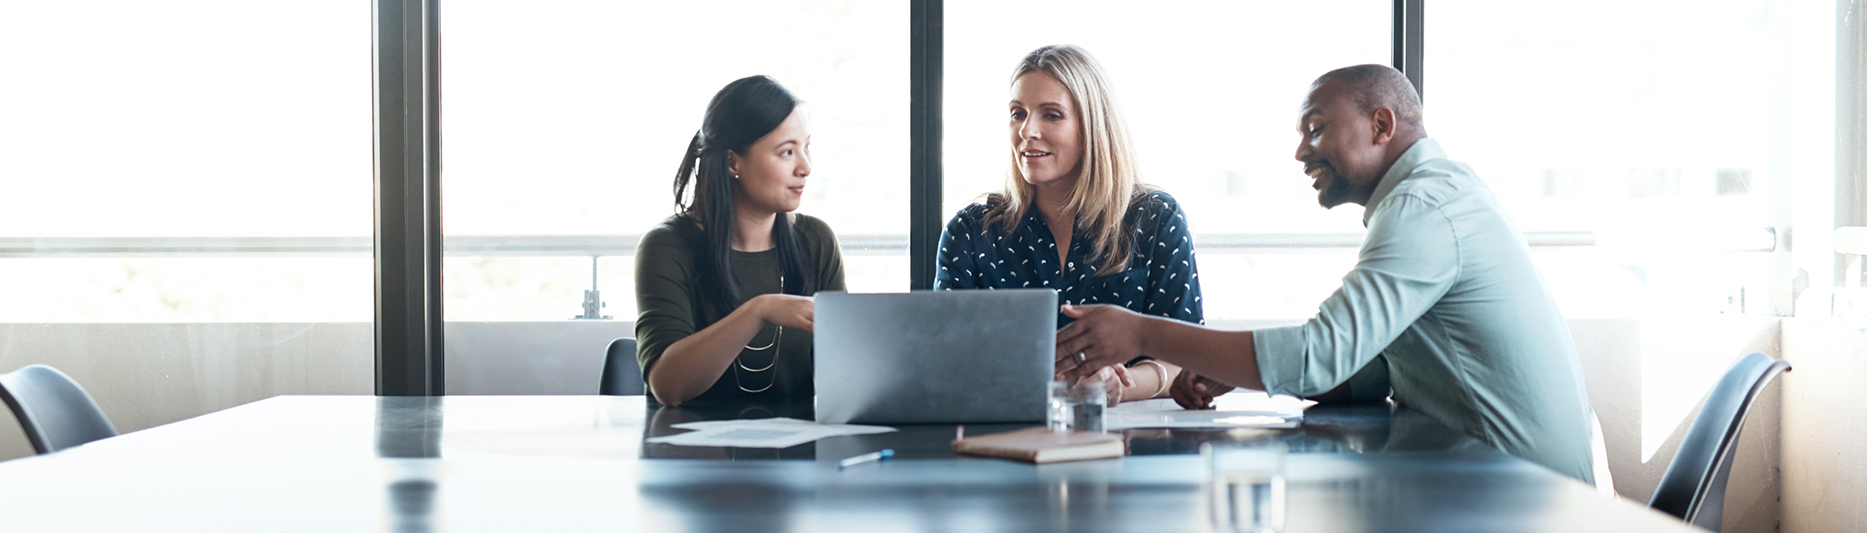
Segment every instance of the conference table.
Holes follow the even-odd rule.
[[[1301,426],[1293,429],[1124,430],[1131,454],[1125,458],[1040,465],[954,455],[949,444],[962,429],[953,425],[908,425],[893,433],[835,437],[782,449],[690,447],[644,442],[646,438],[683,432],[670,426],[683,422],[785,416],[810,420],[809,404],[662,407],[639,396],[454,396],[440,397],[280,396],[50,454],[0,463],[0,531],[994,531],[1210,531],[1202,442],[1274,443],[1287,449],[1287,531],[1697,531],[1683,523],[1631,501],[1600,496],[1593,488],[1468,438],[1417,412],[1384,403],[1312,407]],[[838,460],[886,448],[896,450],[895,459],[838,470]],[[975,424],[962,428],[969,437],[1024,428],[1033,424]]]

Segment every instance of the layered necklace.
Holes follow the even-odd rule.
[[[755,373],[767,372],[775,368],[781,353],[782,326],[775,326],[775,332],[770,341],[761,347],[754,347],[749,344],[745,346],[745,350],[756,351],[772,350],[772,358],[768,364],[760,368],[754,368],[746,366],[741,359],[745,353],[735,357],[733,369],[736,385],[743,391],[749,393],[760,393],[769,389],[776,383],[776,375],[772,375],[771,380],[766,386],[756,389],[747,388],[743,384],[740,371]],[[785,287],[784,277],[781,272],[779,276],[780,293],[784,293]]]

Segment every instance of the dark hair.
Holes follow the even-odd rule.
[[[1396,121],[1404,126],[1423,127],[1423,118],[1421,98],[1409,79],[1402,73],[1390,66],[1375,64],[1365,64],[1335,69],[1326,73],[1313,82],[1312,90],[1333,84],[1350,96],[1360,112],[1365,115],[1372,115],[1379,107],[1388,107],[1393,111]]]
[[[766,76],[751,76],[730,82],[713,97],[707,108],[701,128],[692,139],[677,173],[673,186],[676,205],[682,214],[700,226],[705,237],[698,259],[699,279],[703,298],[725,312],[733,311],[744,301],[732,272],[730,259],[734,209],[734,178],[729,172],[728,153],[743,155],[751,145],[774,130],[790,115],[800,102],[777,82]],[[816,291],[816,283],[808,257],[803,251],[788,216],[779,212],[772,227],[772,238],[782,270],[785,294],[808,295]]]

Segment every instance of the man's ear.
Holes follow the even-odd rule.
[[[1391,141],[1397,134],[1397,123],[1394,112],[1391,108],[1383,106],[1376,109],[1372,117],[1373,141],[1375,145],[1384,145]]]

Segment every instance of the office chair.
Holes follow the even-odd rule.
[[[1757,352],[1743,357],[1730,369],[1710,392],[1653,494],[1648,506],[1714,532],[1720,530],[1726,487],[1740,431],[1749,409],[1759,394],[1775,376],[1790,369],[1789,363]]]
[[[36,453],[45,454],[118,435],[116,429],[83,388],[65,374],[50,366],[34,364],[0,376],[0,397],[13,412]]]
[[[626,337],[616,339],[609,344],[600,382],[600,394],[621,396],[645,394],[645,386],[636,357],[637,347],[636,339]]]

